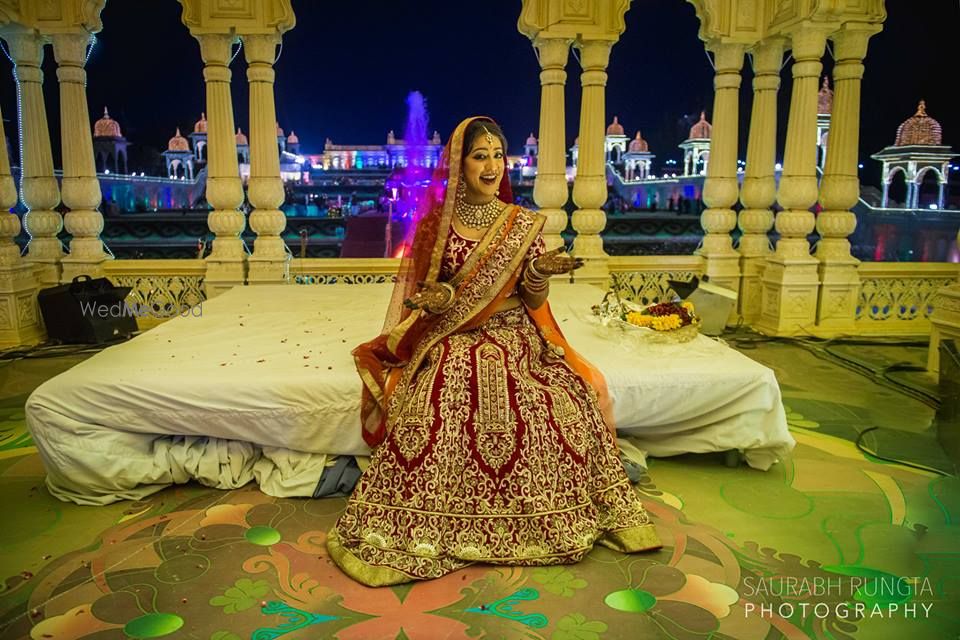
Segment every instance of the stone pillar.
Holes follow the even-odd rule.
[[[63,217],[66,227],[73,237],[70,243],[70,254],[62,259],[63,270],[61,276],[62,282],[70,282],[74,276],[82,274],[98,277],[103,275],[102,263],[108,259],[100,237],[104,223],[102,214],[97,210],[102,198],[96,171],[86,93],[86,75],[84,67],[90,36],[85,32],[53,35],[53,49],[58,64],[57,75],[60,86],[60,103],[63,177],[61,186],[63,202],[72,210]]]
[[[23,217],[24,226],[30,235],[26,259],[36,267],[41,286],[52,286],[60,283],[63,248],[57,236],[63,227],[62,216],[54,209],[60,202],[60,191],[54,172],[50,138],[42,88],[43,74],[41,67],[44,42],[43,37],[27,31],[6,36],[10,54],[15,62],[14,73],[20,94],[21,152],[21,199],[29,210]]]
[[[704,257],[706,274],[712,283],[738,292],[740,286],[739,254],[733,247],[730,233],[737,224],[737,214],[730,208],[737,202],[739,188],[737,176],[738,128],[738,107],[744,51],[743,44],[713,42],[706,47],[714,52],[715,80],[715,94],[709,159],[702,197],[707,208],[701,213],[701,224],[705,232],[701,248],[696,252]]]
[[[742,233],[739,244],[741,277],[739,312],[746,323],[751,324],[759,318],[761,299],[761,275],[771,252],[768,234],[773,225],[774,217],[771,209],[776,197],[775,168],[777,124],[777,94],[780,84],[780,71],[784,48],[782,40],[771,40],[759,44],[752,52],[752,64],[754,72],[752,105],[745,172],[741,193],[742,210],[739,215],[738,225]]]
[[[780,179],[778,201],[784,209],[776,218],[775,225],[781,236],[774,253],[768,260],[762,278],[763,285],[761,315],[755,327],[765,333],[775,335],[791,335],[813,332],[815,322],[819,281],[817,270],[819,261],[811,256],[807,236],[814,230],[815,216],[809,209],[816,203],[818,194],[816,167],[817,142],[816,127],[818,88],[827,33],[823,27],[803,25],[791,34],[794,63],[792,67],[793,83],[782,174]],[[837,146],[832,139],[830,145]]]
[[[834,90],[830,143],[827,148],[824,172],[820,185],[820,203],[823,208],[817,218],[816,227],[821,237],[815,253],[820,262],[819,273],[821,285],[817,308],[817,323],[820,331],[847,333],[853,331],[860,285],[857,269],[859,261],[852,256],[848,236],[854,232],[857,222],[855,214],[850,210],[857,202],[860,190],[858,163],[861,81],[864,71],[863,61],[870,36],[879,31],[879,25],[848,24],[832,36],[836,61],[833,72]]]
[[[248,282],[282,282],[288,280],[290,255],[280,235],[286,227],[286,215],[278,209],[284,200],[284,190],[280,172],[274,89],[275,71],[272,66],[276,55],[276,47],[281,41],[280,33],[243,36],[243,47],[248,65],[250,112],[250,177],[248,183],[248,199],[255,209],[250,216],[250,226],[257,233],[253,253],[249,259]]]
[[[46,335],[41,326],[37,302],[37,283],[34,277],[34,268],[20,257],[20,248],[12,240],[19,234],[21,227],[19,218],[8,211],[17,204],[17,191],[11,173],[5,145],[0,145],[0,349],[41,342]],[[0,112],[0,140],[3,140],[3,118]]]
[[[200,43],[201,55],[205,64],[204,73],[206,88],[206,111],[208,115],[207,166],[208,170],[206,196],[213,209],[208,216],[208,226],[215,235],[211,253],[206,259],[205,287],[208,299],[233,287],[244,283],[246,275],[246,255],[240,236],[245,226],[244,214],[236,209],[243,203],[244,195],[238,168],[234,119],[230,87],[231,71],[228,66],[232,46],[237,36],[218,34],[202,34],[195,36]]]
[[[537,164],[537,173],[533,192],[534,200],[547,219],[543,229],[544,239],[548,250],[563,245],[561,233],[567,226],[568,217],[564,207],[570,197],[566,175],[565,129],[565,115],[564,92],[567,75],[565,68],[569,55],[571,40],[560,38],[538,38],[533,43],[539,53],[541,90],[541,100]]]
[[[580,50],[582,95],[579,134],[578,164],[573,191],[573,197],[577,207],[572,219],[577,234],[573,254],[585,260],[585,266],[576,273],[581,280],[606,286],[609,277],[608,256],[604,250],[600,233],[606,226],[606,215],[601,207],[606,202],[608,194],[604,160],[606,70],[613,42],[606,40],[578,40],[574,46]]]

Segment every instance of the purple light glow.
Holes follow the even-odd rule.
[[[408,116],[402,142],[406,161],[404,166],[397,166],[388,178],[385,186],[386,197],[393,201],[391,224],[401,224],[405,235],[414,228],[418,204],[424,191],[429,187],[432,171],[427,165],[427,147],[430,142],[427,136],[429,117],[425,98],[419,91],[413,91],[407,96]]]

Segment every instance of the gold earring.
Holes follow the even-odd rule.
[[[463,180],[459,178],[455,192],[455,200],[457,205],[460,205],[465,202],[465,184]]]

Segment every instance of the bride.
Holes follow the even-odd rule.
[[[403,258],[382,335],[353,351],[364,386],[363,438],[374,448],[371,462],[326,541],[331,557],[351,578],[373,587],[439,577],[475,562],[516,565],[546,565],[577,562],[597,543],[626,553],[658,548],[662,545],[620,462],[603,377],[567,345],[548,307],[549,277],[578,269],[582,261],[544,248],[541,215],[513,204],[505,163],[506,141],[499,127],[490,118],[476,117],[463,120],[449,139],[422,206],[413,241]]]

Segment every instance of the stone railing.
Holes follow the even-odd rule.
[[[857,267],[861,283],[856,314],[857,333],[893,335],[926,334],[930,333],[930,316],[934,309],[935,297],[939,289],[957,281],[960,270],[960,264],[949,263],[863,262]]]
[[[892,335],[924,335],[930,333],[930,319],[938,290],[959,280],[960,263],[883,263],[863,262],[858,269],[861,284],[855,325],[857,334]],[[171,317],[184,313],[207,299],[204,279],[207,266],[204,260],[139,260],[111,260],[104,263],[104,275],[117,285],[132,287],[126,303],[136,311],[141,329],[148,329]],[[652,304],[674,296],[669,280],[684,281],[703,274],[703,259],[699,256],[625,256],[609,258],[610,285],[623,297],[644,304]],[[289,283],[310,285],[388,283],[394,281],[399,264],[397,259],[308,258],[291,260]]]
[[[167,319],[189,311],[207,298],[204,283],[206,264],[203,260],[137,260],[112,260],[104,263],[104,274],[113,284],[132,288],[126,299],[129,308],[135,311],[139,327],[145,331]]]
[[[126,302],[133,308],[147,311],[138,317],[141,328],[145,330],[206,300],[204,285],[205,262],[201,260],[114,260],[105,263],[105,275],[118,285],[132,287]],[[610,258],[610,284],[625,298],[644,304],[651,304],[673,296],[669,280],[688,280],[703,273],[703,261],[697,256],[633,256]],[[394,281],[400,261],[396,259],[308,259],[291,259],[289,284],[310,285],[388,283]]]
[[[674,293],[668,281],[687,281],[696,276],[702,275],[704,267],[702,257],[691,255],[677,256],[635,256],[611,257],[609,262],[610,276],[610,286],[618,292],[621,297],[643,304],[653,304],[673,297]]]
[[[400,259],[374,258],[305,258],[292,260],[290,266],[290,283],[297,284],[365,284],[394,282],[400,263]]]

